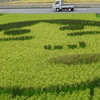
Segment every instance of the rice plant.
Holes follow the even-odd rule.
[[[80,47],[85,48],[86,47],[86,43],[82,41],[80,41],[79,44]]]
[[[55,45],[54,48],[55,49],[59,49],[57,50],[63,49],[63,46],[59,45]]]
[[[44,48],[49,50],[53,48],[52,47],[51,45],[45,45]]]
[[[68,47],[69,48],[73,49],[77,48],[77,45],[75,44],[71,44],[67,45]]]
[[[18,30],[19,29],[15,30],[4,31],[4,34],[9,35],[16,35],[25,34],[31,32],[29,29],[20,29]]]
[[[15,40],[26,40],[34,38],[34,36],[21,36],[17,37],[12,37],[4,38],[0,38],[0,41],[4,41]]]
[[[96,17],[96,14],[74,14],[74,18],[72,14],[16,14],[5,14],[0,20],[0,77],[0,100],[54,100],[78,100],[76,99],[83,100],[99,100],[100,96],[99,97],[100,87],[100,49],[100,19]],[[24,34],[25,29],[28,31]],[[67,34],[72,33],[69,35]]]
[[[81,31],[83,32],[79,31],[81,32],[75,32],[69,33],[66,35],[73,36],[84,35],[91,34],[89,35],[96,34],[100,34],[100,31]]]
[[[89,63],[95,62],[95,63],[99,61],[100,61],[100,54],[72,54],[74,55],[69,55],[56,57],[49,60],[50,63],[58,63],[70,65],[81,64],[79,65],[84,64],[91,64]]]

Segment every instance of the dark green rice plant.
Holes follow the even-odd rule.
[[[0,31],[4,30],[8,30],[16,28],[22,28],[20,27],[30,26],[34,24],[38,23],[38,21],[24,21],[20,22],[15,22],[3,24],[0,25]]]
[[[60,27],[60,30],[79,30],[84,28],[84,26],[82,25],[68,25],[70,26],[66,26]]]
[[[81,20],[67,19],[55,19],[57,20],[54,19],[52,20],[35,20],[29,21],[15,22],[3,24],[0,25],[0,31],[4,30],[8,30],[16,28],[21,28],[22,27],[29,26],[42,22],[54,24],[66,25],[64,24],[69,25],[68,27],[67,25],[67,29],[75,30],[76,28],[76,30],[81,29],[83,29],[85,25],[96,26],[100,26],[100,22],[99,21],[95,21]],[[66,26],[62,27],[59,29],[63,30],[66,29]]]
[[[23,94],[24,90],[25,89],[22,89],[18,86],[14,86],[11,90],[13,97],[17,96],[17,95],[21,96]]]
[[[100,18],[100,13],[97,13],[96,16],[98,18]]]
[[[12,37],[4,38],[0,38],[0,41],[4,41],[15,40],[28,40],[34,38],[34,36],[22,36],[18,37]]]
[[[57,93],[59,95],[60,92],[70,92],[71,95],[74,91],[81,91],[79,90],[83,91],[87,89],[90,89],[90,98],[91,98],[95,95],[93,95],[96,88],[98,88],[99,91],[100,85],[100,78],[95,77],[93,80],[86,80],[85,82],[75,83],[68,84],[66,83],[53,85],[45,87],[41,88],[43,87],[32,88],[34,87],[27,87],[27,88],[25,87],[21,88],[20,86],[6,87],[0,87],[1,92],[2,90],[1,94],[6,94],[4,93],[11,94],[13,99],[17,96],[20,96],[18,97],[23,96],[30,97],[36,95],[40,95],[44,93]],[[98,94],[99,96],[99,93]]]
[[[55,49],[59,49],[57,50],[63,49],[63,46],[59,45],[55,45],[54,48]]]
[[[80,47],[85,48],[86,47],[86,43],[82,41],[80,41],[79,44]]]
[[[99,34],[100,32],[100,31],[81,31],[83,32],[79,31],[81,32],[75,32],[69,33],[66,35],[73,36],[81,35],[90,34]]]
[[[0,13],[0,16],[5,15],[2,13]]]
[[[53,47],[49,44],[50,45],[44,45],[44,49],[46,49],[51,50],[52,48]]]
[[[67,45],[68,47],[69,48],[73,49],[77,48],[77,45],[75,44],[71,44]]]
[[[17,30],[13,30],[5,31],[4,34],[9,35],[17,35],[29,33],[31,30],[29,29],[15,29]]]

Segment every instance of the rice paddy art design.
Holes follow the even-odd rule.
[[[0,41],[16,40],[28,40],[34,38],[34,36],[29,36],[28,33],[32,32],[31,31],[30,29],[22,29],[23,27],[30,26],[44,22],[42,23],[50,23],[52,24],[65,25],[62,27],[57,28],[62,31],[65,30],[73,30],[73,32],[67,34],[67,36],[69,36],[73,37],[74,40],[74,36],[83,36],[88,34],[89,35],[100,34],[100,31],[81,31],[83,30],[85,26],[93,26],[100,27],[100,22],[98,21],[81,20],[68,19],[59,19],[55,20],[36,20],[30,21],[14,22],[5,24],[1,24],[0,27],[0,31],[4,31],[4,34],[8,36],[7,38],[0,38]],[[50,44],[46,44],[45,46],[44,44],[44,49],[47,50],[61,50],[65,47],[62,45],[57,45],[53,46]],[[78,43],[81,49],[82,48],[86,48],[87,46],[85,42],[83,41],[79,41],[79,43]],[[66,45],[69,49],[77,49],[77,45],[75,44],[70,44]],[[88,55],[90,55],[90,54],[87,54],[85,58],[84,56],[85,61],[86,61]],[[98,59],[95,60],[98,61],[100,60],[100,58],[99,56]],[[98,54],[92,54],[91,55],[91,57],[93,56],[92,55],[95,55],[94,56]],[[56,59],[55,57],[56,60],[61,59],[59,57]],[[77,56],[79,55],[82,56],[84,55],[79,54]],[[74,59],[72,58],[74,57],[70,58],[70,60]],[[78,59],[79,61],[78,57],[76,57],[78,62]],[[63,58],[66,56],[62,57],[64,56],[60,57]],[[27,35],[23,35],[23,34],[27,34]],[[90,61],[93,62],[92,60]],[[64,60],[66,59],[62,59]],[[93,58],[90,58],[91,59]],[[55,63],[55,60],[54,61]]]

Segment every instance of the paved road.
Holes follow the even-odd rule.
[[[55,12],[51,9],[53,8],[40,8],[38,9],[0,9],[0,13],[27,13],[40,14],[44,14],[48,13],[46,14],[53,13],[61,13],[59,14],[66,13],[100,13],[100,8],[75,8],[75,10],[71,12],[65,11],[66,10],[59,12]]]

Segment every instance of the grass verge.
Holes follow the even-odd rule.
[[[8,2],[10,3],[54,3],[56,1],[54,0],[42,0],[44,1],[38,0],[20,0],[16,1]],[[98,0],[64,0],[65,3],[100,3],[100,1]]]

